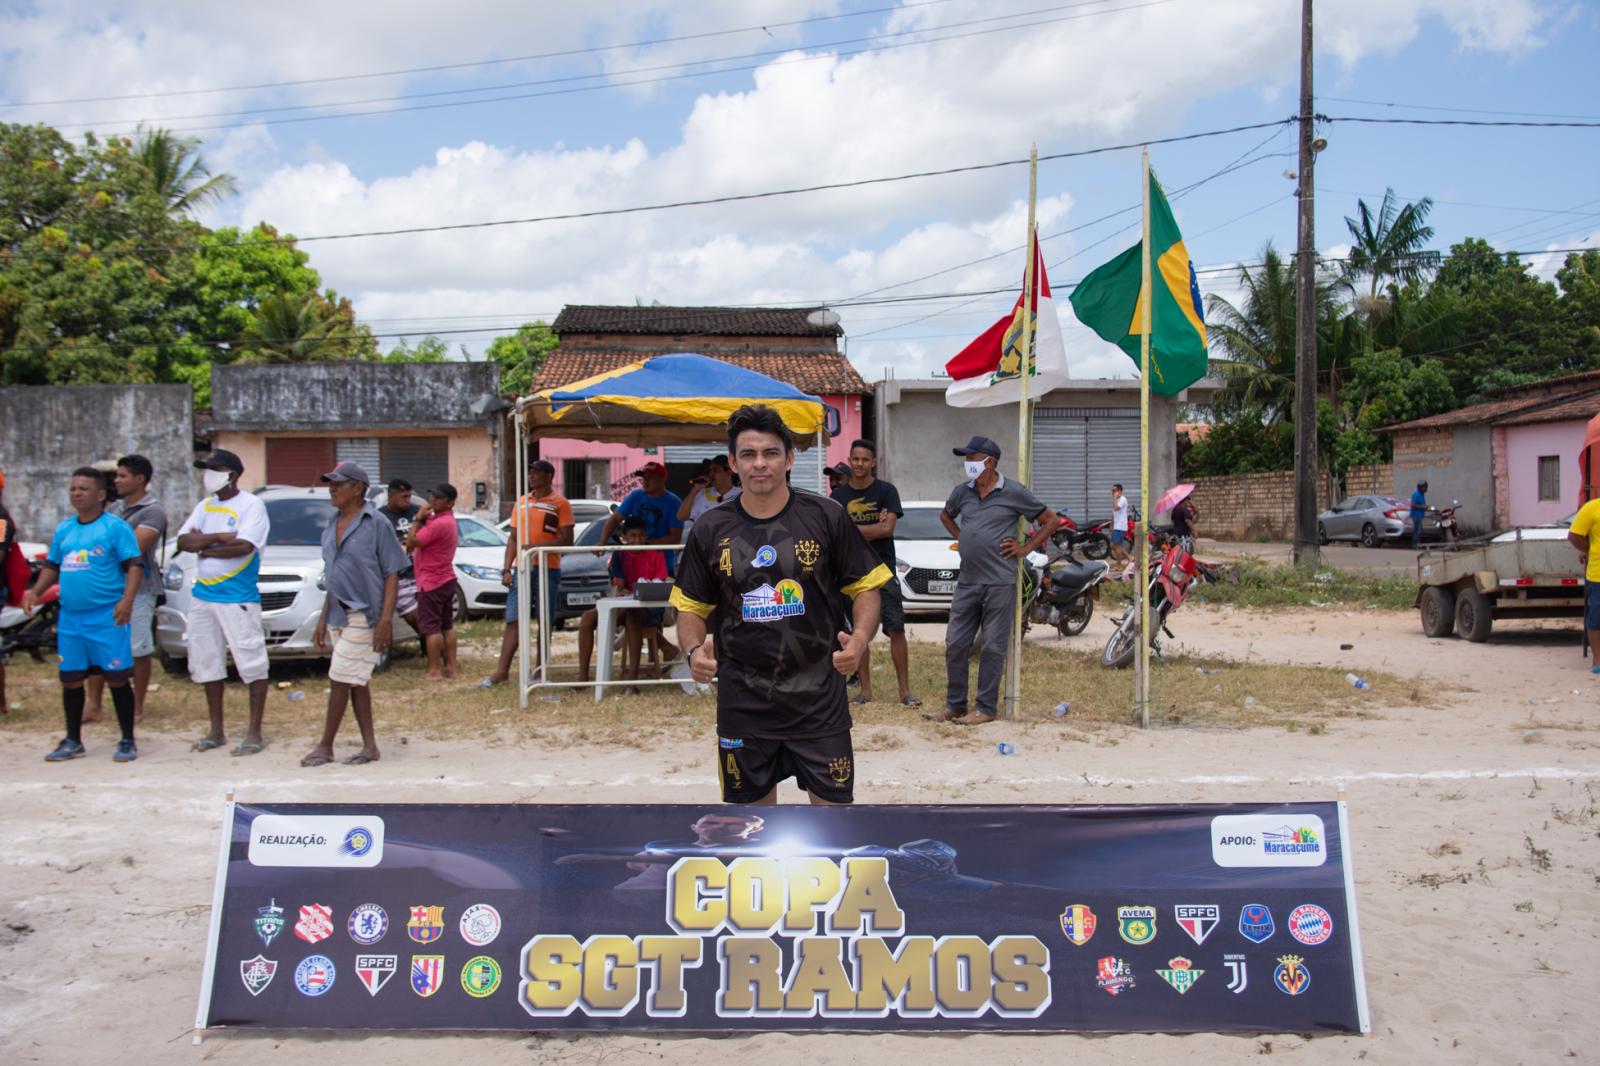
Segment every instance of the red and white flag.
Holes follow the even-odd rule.
[[[952,382],[946,389],[946,404],[959,407],[978,407],[1017,403],[1022,399],[1022,354],[1024,329],[1033,328],[1032,367],[1026,390],[1030,399],[1038,399],[1051,390],[1068,384],[1069,378],[1064,343],[1036,233],[1033,242],[1035,261],[1034,315],[1024,314],[1024,297],[1020,293],[1012,312],[987,329],[945,365]]]

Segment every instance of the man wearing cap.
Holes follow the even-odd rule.
[[[518,558],[521,547],[564,547],[573,545],[574,519],[569,501],[553,489],[554,465],[540,458],[529,465],[527,474],[529,491],[517,501],[506,545],[502,571],[502,582],[508,590],[500,655],[495,672],[478,686],[484,688],[503,683],[510,677],[511,663],[519,647]],[[538,622],[541,600],[549,605],[550,618],[554,623],[560,602],[561,554],[546,554],[541,579],[529,586],[530,622]],[[536,668],[539,662],[538,647],[534,644],[532,663]]]
[[[1009,646],[1014,615],[1018,559],[1042,546],[1059,523],[1056,515],[1019,482],[1008,480],[997,469],[1001,451],[995,441],[975,435],[966,446],[953,449],[955,455],[963,458],[966,480],[956,486],[939,515],[946,530],[959,541],[960,572],[947,627],[947,693],[944,710],[930,718],[967,725],[988,723],[997,717],[999,690]],[[969,654],[980,626],[986,637],[980,660],[976,708],[968,712]],[[1025,545],[1018,546],[1016,530],[1019,517],[1035,523],[1039,529]]]
[[[691,482],[691,492],[682,502],[678,510],[678,519],[688,525],[713,507],[738,497],[740,491],[726,455],[718,454],[702,461],[700,469]]]
[[[331,648],[327,713],[321,741],[300,763],[307,767],[326,765],[333,760],[333,746],[347,706],[352,704],[363,742],[362,750],[344,761],[346,765],[364,765],[380,758],[375,736],[369,684],[373,670],[390,644],[400,574],[408,561],[388,522],[365,500],[370,478],[363,466],[346,460],[320,478],[328,487],[330,502],[337,510],[336,519],[324,529],[321,540],[326,595],[313,640],[318,648]]]
[[[427,504],[422,507],[407,535],[405,547],[411,553],[418,587],[418,632],[423,638],[428,660],[427,681],[442,681],[455,676],[457,643],[454,627],[457,584],[454,568],[454,558],[458,542],[458,531],[453,511],[458,491],[449,483],[441,483],[430,492]]]
[[[237,488],[244,464],[236,454],[219,448],[194,464],[201,471],[206,495],[177,532],[176,550],[198,555],[197,570],[187,622],[187,656],[191,680],[205,687],[211,730],[193,746],[196,751],[206,751],[226,744],[223,707],[227,654],[231,653],[236,671],[249,688],[250,720],[244,740],[232,750],[235,755],[258,754],[264,746],[261,731],[268,686],[268,662],[263,632],[257,581],[260,565],[260,548],[266,543],[270,525],[264,504],[254,496]]]
[[[404,479],[396,477],[388,481],[386,502],[376,513],[390,524],[398,543],[403,543],[420,509],[420,505],[414,503],[412,485]],[[400,573],[395,606],[396,610],[415,631],[418,624],[415,573],[410,561]]]
[[[641,478],[642,486],[629,493],[608,518],[599,543],[610,544],[617,533],[622,519],[634,516],[642,517],[646,524],[647,543],[661,545],[678,545],[682,536],[683,522],[677,516],[683,500],[666,489],[667,469],[662,463],[651,461],[634,473]],[[668,552],[669,572],[674,568],[677,552]]]
[[[852,476],[851,467],[842,461],[832,466],[825,468],[825,473],[827,478],[830,497],[842,487],[847,484]]]

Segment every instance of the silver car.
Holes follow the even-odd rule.
[[[1410,539],[1412,532],[1408,501],[1393,497],[1372,495],[1361,495],[1348,498],[1318,516],[1318,535],[1320,543],[1326,544],[1336,540],[1358,541],[1365,546],[1375,548],[1390,540]],[[1422,539],[1439,539],[1438,513],[1430,512],[1424,515]]]

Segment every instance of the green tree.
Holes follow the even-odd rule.
[[[1388,188],[1376,214],[1363,199],[1358,199],[1356,216],[1344,218],[1352,239],[1352,246],[1344,272],[1353,286],[1364,278],[1368,283],[1366,296],[1357,302],[1370,330],[1385,309],[1378,293],[1387,280],[1401,285],[1416,284],[1438,265],[1439,254],[1426,248],[1435,231],[1425,223],[1433,202],[1426,197],[1414,203],[1402,204],[1397,202],[1393,189]]]
[[[381,356],[382,361],[388,363],[444,363],[448,357],[448,345],[435,335],[424,336],[413,348],[406,338],[401,338],[398,344],[388,352]]]
[[[277,293],[262,300],[255,310],[240,342],[241,361],[276,363],[310,363],[374,357],[376,350],[370,331],[356,323],[353,309],[348,301],[330,289],[327,293]]]
[[[165,203],[169,213],[193,215],[200,206],[222,200],[236,192],[236,180],[229,174],[213,174],[198,149],[200,142],[196,139],[180,138],[164,128],[147,129],[141,126],[137,131],[133,150],[135,158],[147,173],[151,190]]]
[[[515,395],[522,395],[533,391],[533,382],[549,354],[558,345],[558,338],[543,320],[521,325],[514,334],[495,338],[488,347],[486,354],[490,360],[500,365],[500,387],[502,392]]]

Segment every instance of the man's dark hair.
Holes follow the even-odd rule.
[[[731,465],[727,455],[713,455],[707,461],[707,466],[718,466],[725,470],[731,470]]]
[[[729,431],[728,439],[730,455],[736,454],[738,437],[742,432],[753,431],[771,434],[780,438],[788,455],[794,452],[793,438],[788,428],[774,409],[764,404],[745,405],[735,411],[728,421]]]
[[[85,477],[93,481],[109,496],[111,491],[104,473],[93,466],[81,466],[72,471],[71,478]]]
[[[404,478],[398,477],[394,477],[389,480],[387,484],[387,490],[393,492],[400,491],[411,492],[413,488],[412,484]]]
[[[153,479],[153,465],[149,459],[141,455],[131,454],[117,460],[117,466],[125,469],[133,475],[142,477],[147,485]]]
[[[851,442],[850,449],[861,448],[869,451],[875,459],[877,456],[877,450],[875,444],[868,440],[859,438]]]
[[[1124,486],[1120,483],[1114,483],[1113,488],[1119,492],[1124,491]]]

